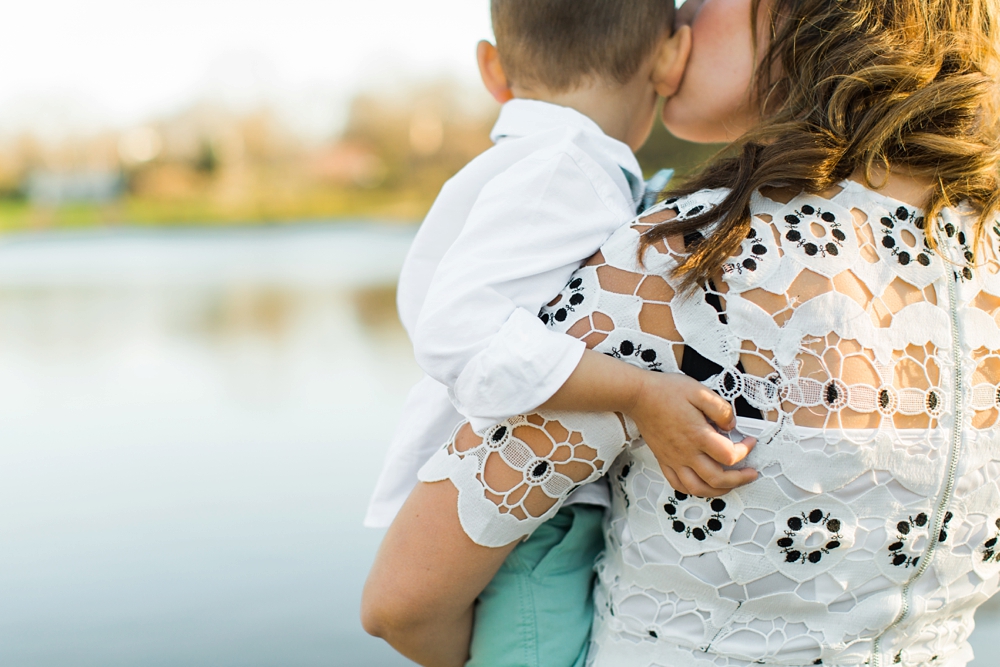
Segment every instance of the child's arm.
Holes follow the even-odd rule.
[[[682,492],[704,497],[717,496],[755,480],[758,474],[752,469],[725,470],[722,466],[732,466],[743,460],[756,442],[749,437],[737,443],[718,433],[714,425],[724,430],[735,429],[735,414],[729,403],[697,381],[679,373],[653,373],[588,349],[572,374],[560,388],[539,410],[544,411],[566,410],[600,412],[605,411],[620,412],[631,417],[653,453],[672,488]]]
[[[415,355],[425,372],[450,388],[455,405],[479,431],[512,415],[529,412],[551,397],[572,373],[583,354],[584,343],[547,328],[537,317],[538,310],[563,288],[573,272],[598,249],[614,230],[633,217],[618,186],[600,164],[570,144],[526,158],[495,178],[482,190],[461,234],[443,258],[435,274],[414,335]]]
[[[721,468],[743,459],[749,442],[734,445],[715,431],[705,418],[726,429],[735,422],[729,405],[696,382],[678,374],[650,374],[596,354],[584,356],[584,342],[547,328],[536,316],[537,311],[565,286],[574,270],[597,251],[611,233],[633,217],[607,173],[585,156],[555,152],[548,156],[525,159],[484,187],[462,233],[443,259],[435,275],[414,336],[415,354],[424,371],[450,388],[453,401],[478,432],[513,415],[531,412],[543,404],[546,408],[585,411],[619,411],[631,416],[660,460],[669,482],[678,490],[699,495],[717,495],[751,479],[752,472],[727,472]],[[587,372],[593,362],[600,372]]]

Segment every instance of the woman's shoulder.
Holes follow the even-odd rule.
[[[698,216],[718,206],[731,191],[727,188],[702,189],[692,193],[679,196],[670,196],[639,214],[632,226],[650,226],[673,220],[682,220]]]
[[[719,205],[729,193],[728,189],[719,188],[702,190],[680,196],[670,196],[643,211],[629,224],[624,226],[615,233],[602,248],[600,259],[623,269],[648,274],[667,275],[684,250],[685,240],[682,236],[668,236],[666,240],[653,243],[642,249],[642,235],[660,225],[683,221],[703,214]],[[710,226],[704,232],[710,233]]]

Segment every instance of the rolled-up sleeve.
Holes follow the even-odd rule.
[[[574,147],[558,147],[521,161],[491,181],[482,191],[463,230],[438,267],[419,318],[414,338],[416,358],[427,373],[448,387],[454,404],[478,431],[514,415],[530,412],[549,399],[571,375],[585,350],[583,342],[550,330],[537,318],[538,310],[558,293],[581,263],[595,253],[614,230],[632,217],[628,205],[607,172]]]

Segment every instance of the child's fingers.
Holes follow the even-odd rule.
[[[702,454],[693,464],[693,469],[706,484],[716,489],[732,489],[745,484],[757,478],[757,472],[751,469],[726,470],[716,462]]]
[[[734,443],[727,437],[718,433],[712,429],[705,429],[699,436],[699,448],[704,453],[719,463],[725,466],[732,466],[745,458],[756,442],[754,438],[746,438],[738,443]]]
[[[733,430],[736,425],[735,412],[730,404],[717,394],[706,388],[701,387],[691,394],[691,404],[703,413],[706,418],[723,430]]]
[[[746,436],[740,441],[733,444],[733,448],[737,458],[736,457],[737,462],[742,461],[757,444],[757,439],[751,436]]]
[[[689,489],[688,494],[703,497],[713,497],[723,495],[729,492],[731,489],[722,489],[713,487],[708,484],[690,467],[684,466],[677,470],[678,477],[687,489]]]
[[[690,492],[685,485],[681,482],[673,468],[661,465],[661,469],[670,486],[676,491],[679,491],[690,495]]]

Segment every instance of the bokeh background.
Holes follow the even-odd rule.
[[[6,4],[0,48],[0,665],[15,667],[301,666],[388,667],[410,664],[362,632],[357,615],[362,584],[382,532],[361,528],[361,519],[406,392],[419,374],[395,312],[395,279],[415,230],[443,182],[485,148],[498,108],[480,88],[474,62],[475,42],[490,35],[487,0],[374,1],[308,0],[37,0]],[[639,156],[648,172],[667,165],[688,171],[716,149],[683,144],[659,128]],[[1000,665],[989,644],[1000,624],[990,607],[975,635],[979,667]]]

